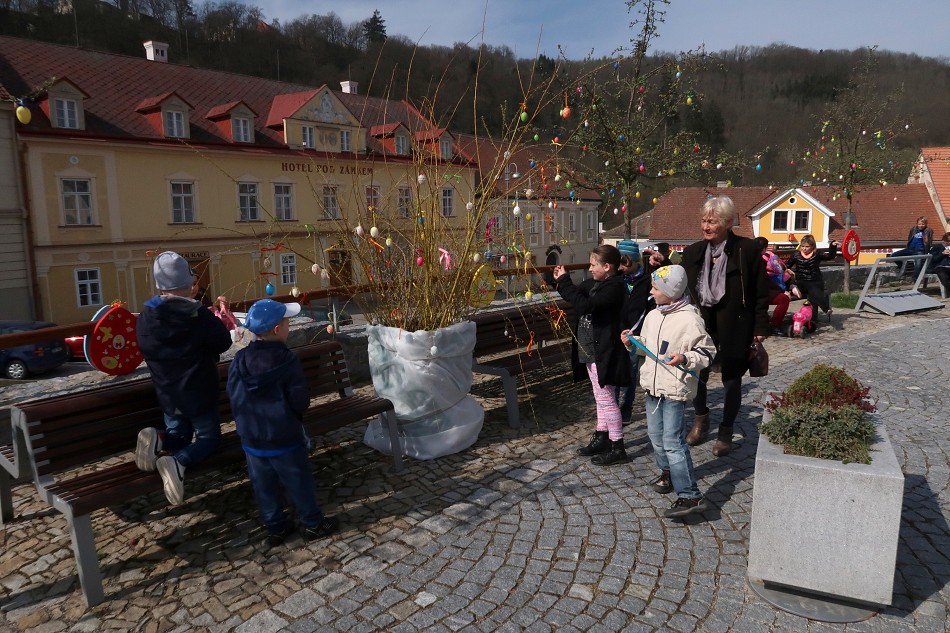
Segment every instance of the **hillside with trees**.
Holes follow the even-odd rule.
[[[459,43],[452,46],[417,46],[404,36],[386,31],[385,15],[377,11],[362,21],[346,24],[335,14],[305,15],[286,23],[267,19],[260,8],[231,1],[193,4],[188,0],[59,0],[0,0],[0,33],[133,56],[144,56],[142,42],[153,39],[170,43],[170,62],[306,84],[338,86],[341,79],[357,81],[363,94],[407,100],[434,115],[439,124],[461,132],[501,130],[526,100],[523,87],[530,78],[557,76],[566,95],[577,89],[579,77],[619,75],[626,67],[614,68],[614,60],[517,59],[509,47]],[[781,186],[799,181],[801,167],[793,163],[813,144],[819,118],[849,81],[849,75],[868,50],[835,50],[813,51],[777,44],[764,47],[738,46],[729,51],[704,52],[705,62],[695,76],[689,76],[692,106],[670,119],[670,124],[689,131],[701,145],[744,157],[745,163],[728,176],[736,184]],[[950,60],[877,50],[876,81],[884,92],[901,94],[900,112],[906,115],[907,127],[890,149],[904,151],[909,165],[921,145],[950,146],[950,117],[946,116],[946,99],[950,91]],[[567,125],[556,106],[535,113],[531,121],[543,142],[565,132]],[[640,73],[669,64],[673,54],[649,54],[642,61]]]

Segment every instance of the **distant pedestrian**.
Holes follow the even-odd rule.
[[[664,514],[667,518],[679,517],[708,510],[708,503],[699,491],[686,438],[685,413],[686,402],[695,396],[699,380],[696,374],[711,365],[716,349],[712,339],[707,333],[700,313],[691,303],[687,292],[687,276],[682,266],[675,265],[660,268],[653,273],[651,295],[658,307],[646,316],[641,335],[636,337],[629,329],[620,334],[622,342],[631,350],[633,346],[627,337],[634,337],[649,353],[638,347],[638,354],[645,357],[640,377],[641,386],[644,390],[648,433],[660,473],[651,483],[654,490],[663,494],[675,491],[677,498]]]
[[[254,302],[247,314],[244,327],[258,338],[236,354],[230,366],[227,387],[237,428],[246,457],[249,475],[262,520],[268,533],[268,543],[273,546],[281,544],[292,531],[292,525],[285,514],[281,494],[283,488],[296,510],[300,533],[307,541],[335,533],[339,527],[338,518],[325,517],[317,501],[314,479],[308,453],[309,442],[302,424],[302,416],[309,406],[309,389],[299,358],[285,345],[289,332],[289,319],[299,314],[301,307],[298,303],[282,304],[269,298]]]
[[[221,432],[218,405],[220,386],[217,364],[220,355],[232,345],[231,337],[225,325],[195,298],[198,290],[195,276],[187,261],[175,252],[165,251],[157,256],[153,264],[154,282],[161,294],[146,301],[136,323],[138,343],[150,372],[158,399],[164,412],[165,431],[150,427],[142,429],[138,435],[135,456],[136,466],[145,471],[159,470],[167,500],[174,506],[184,501],[183,479],[186,468],[201,462],[217,450]]]
[[[572,364],[575,382],[586,376],[591,382],[595,401],[597,418],[596,429],[589,444],[577,450],[580,456],[592,456],[592,464],[608,465],[626,462],[621,416],[614,388],[628,385],[630,380],[630,361],[619,339],[621,313],[628,290],[619,272],[621,256],[617,248],[610,245],[600,245],[591,252],[589,260],[590,278],[575,287],[563,264],[554,267],[555,286],[560,295],[574,306],[574,316],[572,344]]]

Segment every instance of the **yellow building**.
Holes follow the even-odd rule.
[[[30,99],[32,122],[15,126],[24,178],[40,317],[62,323],[89,320],[101,306],[121,299],[135,311],[154,292],[150,278],[152,256],[169,248],[185,255],[212,297],[223,293],[233,300],[264,296],[269,283],[277,296],[362,279],[350,260],[347,231],[355,225],[387,227],[397,233],[410,231],[422,209],[432,209],[441,222],[462,226],[475,190],[476,166],[458,156],[452,134],[436,126],[407,102],[361,96],[352,82],[343,82],[343,92],[169,64],[166,45],[150,41],[142,58],[106,54],[0,36],[0,85],[15,97]],[[313,261],[329,271],[328,279],[311,274]],[[429,177],[419,178],[421,164]]]

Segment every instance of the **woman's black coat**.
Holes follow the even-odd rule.
[[[620,340],[621,314],[627,294],[627,288],[620,275],[614,275],[600,282],[590,279],[585,280],[578,286],[574,285],[569,274],[565,274],[555,280],[555,286],[560,295],[574,307],[571,325],[574,334],[572,344],[572,368],[575,382],[588,379],[586,365],[578,361],[578,348],[576,335],[578,321],[581,315],[590,314],[595,347],[595,362],[600,386],[625,386],[631,382],[631,366],[628,353]]]

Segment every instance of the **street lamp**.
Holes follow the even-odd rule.
[[[637,217],[634,222],[634,241],[638,240],[638,225],[640,220],[649,218],[651,214],[642,215]]]

